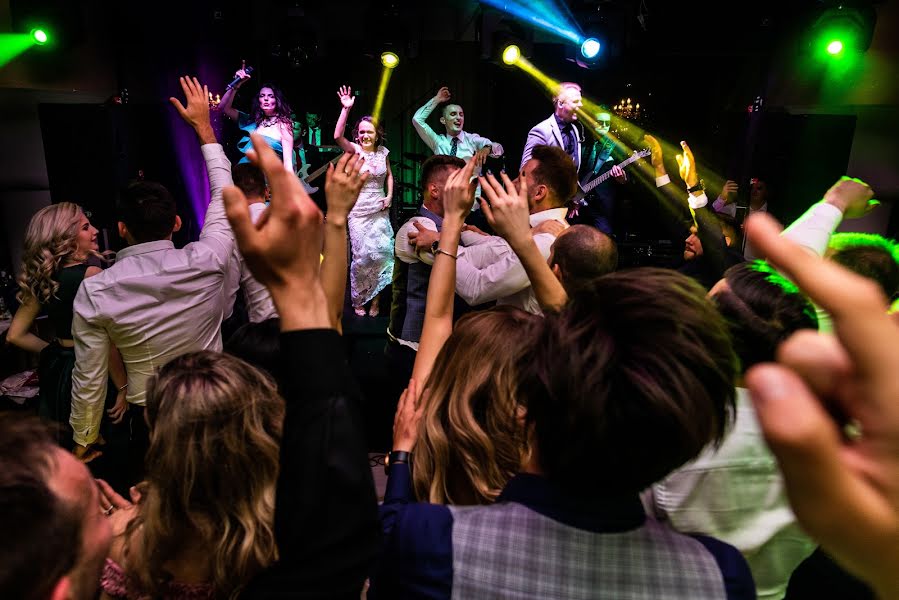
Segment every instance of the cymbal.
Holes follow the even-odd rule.
[[[427,160],[428,156],[419,153],[409,152],[404,152],[403,157],[411,160],[422,161]]]

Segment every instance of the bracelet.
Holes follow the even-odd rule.
[[[455,260],[457,260],[458,256],[450,253],[447,251],[440,248],[437,248],[434,254],[442,254],[446,255]]]
[[[127,383],[124,384],[124,385],[118,388],[117,389],[118,392],[120,392],[128,388],[129,384]]]
[[[387,454],[384,467],[385,469],[385,474],[389,474],[391,464],[406,464],[412,461],[412,452],[402,451],[392,451]]]

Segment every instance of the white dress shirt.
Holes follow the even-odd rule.
[[[435,155],[452,155],[452,142],[453,138],[445,133],[441,134],[436,133],[427,123],[427,118],[440,103],[434,98],[418,109],[413,116],[413,125],[421,138]],[[460,131],[455,156],[465,160],[471,157],[484,147],[491,147],[492,156],[502,155],[502,147],[488,139],[477,134]]]
[[[791,572],[818,546],[800,528],[788,502],[781,473],[775,458],[767,447],[747,390],[736,387],[736,421],[719,449],[708,448],[695,460],[681,467],[652,487],[652,500],[656,514],[668,519],[675,530],[709,535],[735,546],[746,558],[756,583],[758,599],[773,600],[783,598]]]
[[[256,323],[278,316],[268,289],[253,277],[236,245],[235,245],[226,280],[228,300],[226,306],[226,318],[231,314],[238,290],[242,290],[244,297],[249,322]],[[255,202],[249,205],[249,210],[252,222],[257,223],[267,207],[264,202]]]
[[[199,241],[177,250],[169,239],[132,245],[117,253],[116,264],[101,273],[82,282],[74,303],[73,332],[76,360],[73,376],[71,423],[76,444],[87,445],[96,441],[104,408],[107,386],[109,344],[113,343],[120,350],[127,372],[127,402],[145,406],[147,379],[172,358],[188,352],[207,349],[217,351],[222,347],[220,328],[226,302],[225,275],[233,254],[234,238],[224,210],[221,190],[232,183],[230,164],[220,144],[206,144],[201,147],[209,176],[211,199]]]
[[[534,314],[542,314],[539,304],[533,292],[528,276],[518,257],[503,238],[496,236],[490,236],[488,241],[477,245],[460,249],[458,254],[457,265],[456,292],[469,304],[473,306],[495,300],[499,304],[511,305]],[[543,211],[530,215],[530,226],[534,227],[547,220],[557,220],[565,223],[567,208],[556,208]],[[533,236],[534,241],[544,258],[548,259],[555,236],[548,233],[542,233]]]

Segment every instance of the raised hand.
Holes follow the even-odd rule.
[[[683,150],[683,154],[679,154],[675,156],[679,169],[679,174],[688,187],[694,187],[699,181],[693,154],[689,147],[685,141],[681,141],[681,146]]]
[[[833,205],[841,210],[846,218],[857,218],[863,216],[880,204],[878,200],[873,200],[874,191],[865,183],[858,179],[843,176],[840,180],[833,185],[824,196],[824,201]]]
[[[448,87],[443,86],[437,93],[436,97],[439,102],[446,102],[450,100],[451,96],[450,92]]]
[[[356,203],[362,186],[369,176],[369,171],[361,171],[365,161],[361,155],[346,153],[337,161],[336,165],[329,165],[326,175],[325,190],[329,221],[335,218],[345,219]]]
[[[730,180],[726,180],[718,197],[721,200],[726,204],[730,204],[733,200],[738,191],[738,184],[734,181]]]
[[[513,249],[519,244],[530,239],[531,233],[529,218],[528,191],[526,178],[519,178],[520,188],[517,192],[513,183],[507,175],[501,172],[502,184],[491,174],[479,178],[483,194],[487,199],[481,198],[481,207],[488,222],[495,231],[510,243]]]
[[[201,85],[197,78],[183,76],[178,79],[184,93],[187,106],[182,105],[180,101],[173,97],[169,98],[170,103],[175,107],[182,119],[190,125],[199,134],[203,131],[212,131],[209,115],[209,95],[207,86]]]
[[[483,162],[484,154],[479,153],[467,160],[463,168],[452,173],[447,179],[444,189],[443,201],[445,214],[458,216],[462,222],[470,212],[474,201],[474,194],[477,187],[477,181],[473,179],[475,170],[480,167]]]
[[[352,89],[348,86],[342,86],[338,91],[338,96],[343,107],[344,108],[349,110],[354,106],[355,98],[352,94]]]
[[[657,175],[658,176],[665,173],[663,158],[662,146],[654,136],[647,134],[643,137],[651,151],[651,163],[655,170]]]
[[[423,403],[419,402],[419,392],[417,383],[414,379],[410,379],[408,387],[402,392],[395,415],[393,430],[393,451],[412,452],[417,441],[419,425],[424,409]]]
[[[322,213],[308,195],[297,177],[283,168],[283,164],[261,135],[253,133],[251,137],[253,149],[246,156],[265,173],[272,191],[270,205],[255,226],[250,218],[249,206],[243,193],[236,187],[225,188],[224,195],[227,215],[233,229],[238,246],[255,278],[269,288],[282,318],[282,330],[304,328],[314,326],[329,327],[330,323],[319,278],[319,258],[322,247]]]
[[[799,331],[779,347],[777,364],[758,365],[747,372],[746,380],[761,425],[783,473],[790,502],[803,529],[843,566],[875,587],[882,598],[894,598],[899,588],[899,409],[899,353],[895,351],[899,338],[899,325],[887,314],[888,302],[875,283],[808,252],[780,234],[780,227],[769,215],[755,214],[747,220],[747,235],[754,248],[800,287],[817,304],[829,312],[834,321],[836,337]]]

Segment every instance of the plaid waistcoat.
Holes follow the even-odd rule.
[[[713,555],[698,541],[670,530],[650,519],[640,528],[620,533],[595,533],[565,525],[517,503],[511,502],[480,507],[450,507],[454,520],[452,533],[453,555],[452,599],[606,599],[611,600],[666,599],[724,599],[726,595],[722,574]]]

